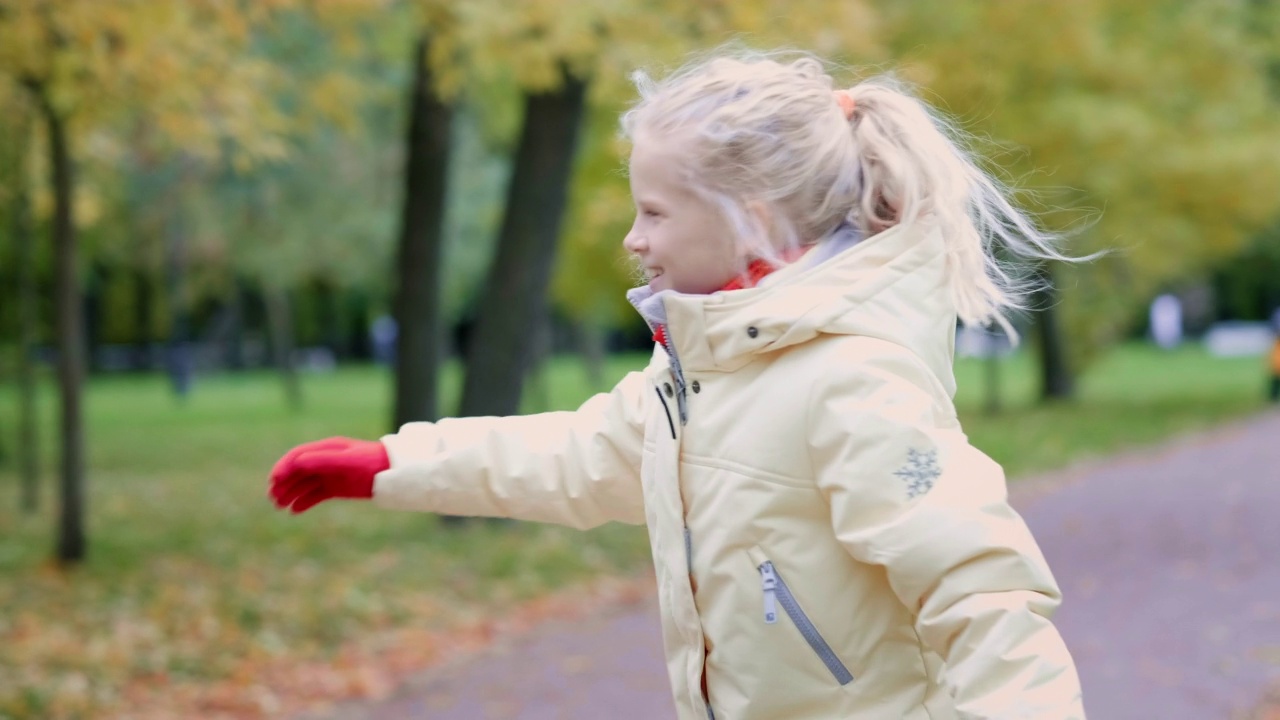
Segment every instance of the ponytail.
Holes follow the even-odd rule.
[[[963,132],[890,79],[878,78],[861,83],[845,92],[854,102],[849,119],[862,180],[850,220],[860,225],[870,235],[898,224],[928,223],[940,229],[946,246],[950,287],[959,318],[969,327],[997,323],[1013,338],[1017,338],[1003,311],[1026,308],[1026,297],[1035,289],[1033,280],[1020,278],[994,255],[997,246],[1014,255],[1031,260],[1069,260],[1056,247],[1060,238],[1039,228],[1032,219],[1009,202],[1009,191],[979,167],[963,147]]]

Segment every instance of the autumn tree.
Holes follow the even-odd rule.
[[[56,552],[58,559],[65,562],[78,561],[84,556],[83,507],[84,444],[81,406],[84,354],[77,275],[78,263],[73,212],[74,167],[67,124],[70,112],[52,86],[56,72],[68,73],[64,68],[70,63],[56,64],[49,60],[50,56],[65,57],[75,31],[56,25],[50,8],[27,5],[9,9],[3,19],[10,22],[0,41],[39,38],[43,64],[12,62],[24,58],[9,56],[11,78],[16,80],[28,91],[41,119],[48,147],[48,162],[51,170],[50,185],[54,206],[51,232],[55,259],[54,285],[58,355],[57,369],[60,392],[60,434],[62,441],[60,508]]]
[[[1055,279],[1059,294],[1041,294],[1034,304],[1044,312],[1040,325],[1045,397],[1063,397],[1071,394],[1073,373],[1126,329],[1133,309],[1165,281],[1202,269],[1209,260],[1231,251],[1273,218],[1280,204],[1280,116],[1268,91],[1267,56],[1274,58],[1274,44],[1255,33],[1257,4],[1184,3],[1168,0],[1125,6],[1095,0],[1059,3],[940,4],[913,0],[878,3],[885,19],[884,34],[905,73],[973,133],[990,141],[979,146],[1052,229],[1071,231],[1067,251],[1078,256],[1097,250],[1114,251],[1095,263],[1041,268]]]
[[[153,117],[157,131],[179,139],[188,152],[218,154],[229,139],[244,162],[279,146],[269,124],[264,126],[256,91],[271,71],[244,51],[253,11],[214,2],[147,4],[107,0],[13,0],[0,7],[0,82],[25,89],[37,111],[49,175],[48,185],[53,207],[50,223],[54,254],[55,334],[58,357],[60,472],[56,555],[59,561],[72,564],[85,557],[85,446],[82,405],[85,358],[76,211],[80,172],[90,138],[106,140],[122,114],[144,110]]]
[[[384,286],[391,210],[386,182],[395,153],[389,150],[399,73],[391,72],[390,64],[404,62],[396,53],[405,38],[397,30],[400,15],[379,16],[383,2],[351,0],[341,3],[277,7],[272,25],[256,30],[255,53],[264,63],[288,72],[289,83],[273,83],[263,97],[270,100],[267,119],[277,119],[286,147],[277,155],[251,163],[206,162],[187,196],[193,227],[192,247],[204,267],[217,267],[218,284],[227,303],[239,303],[247,294],[262,298],[273,365],[279,370],[285,400],[294,410],[302,408],[304,397],[296,360],[299,340],[295,335],[300,287],[318,284],[333,292]],[[287,120],[279,113],[283,107],[293,110]]]

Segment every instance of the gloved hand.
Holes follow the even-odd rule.
[[[390,467],[389,459],[382,442],[357,440],[341,437],[334,437],[297,446],[284,455],[276,464],[271,472],[269,495],[279,509],[290,508],[292,513],[298,514],[325,500],[332,498],[372,498],[374,475]]]

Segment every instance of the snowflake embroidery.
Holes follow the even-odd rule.
[[[933,486],[935,481],[942,473],[937,461],[938,457],[936,451],[921,452],[914,449],[908,449],[908,463],[893,474],[904,480],[907,484],[908,498],[915,498],[928,492]]]

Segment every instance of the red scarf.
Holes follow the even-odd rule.
[[[756,286],[762,279],[779,268],[765,259],[756,259],[749,263],[745,272],[732,280],[720,289],[720,292],[751,288]],[[666,339],[665,326],[658,324],[653,337],[654,341],[666,347]]]

